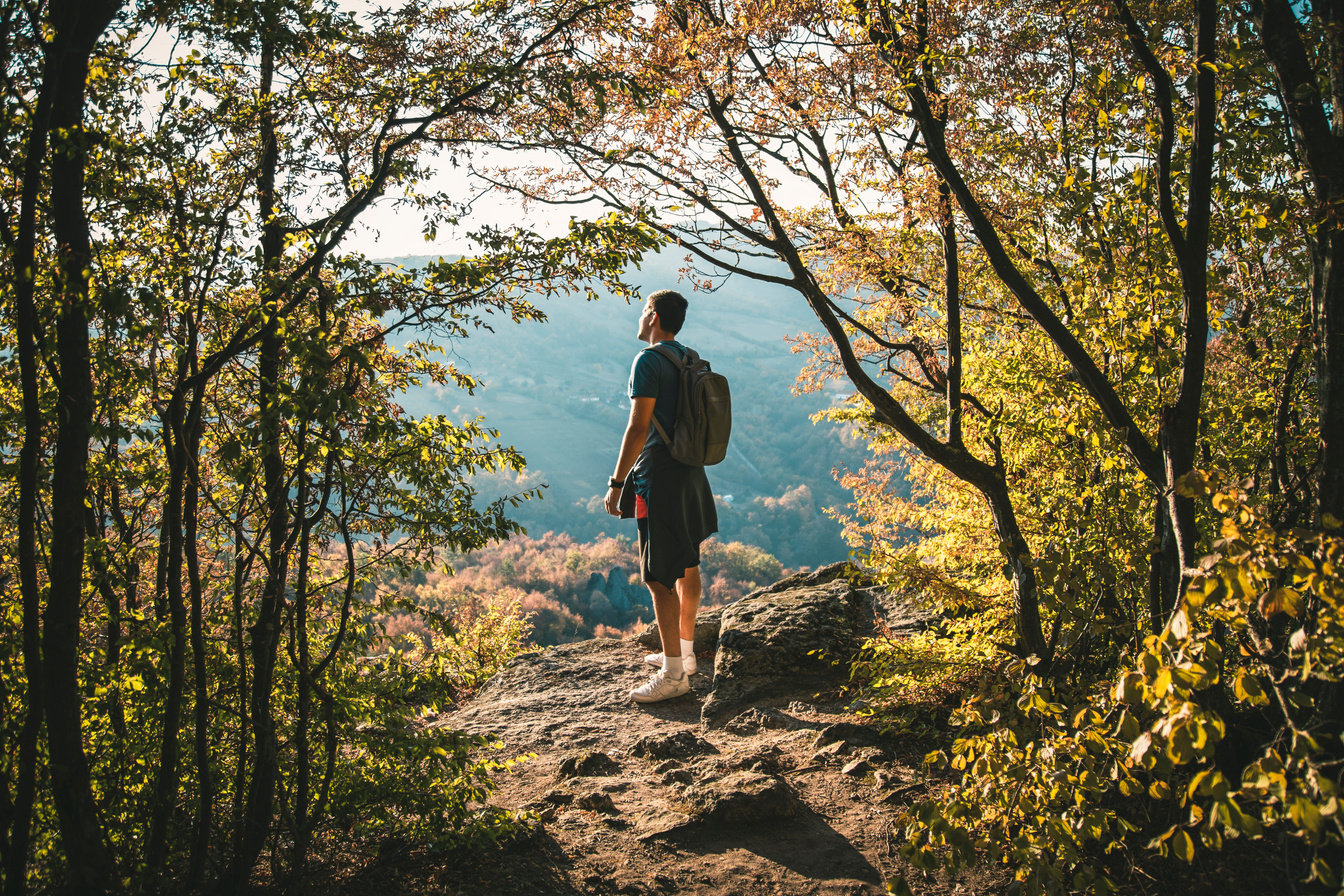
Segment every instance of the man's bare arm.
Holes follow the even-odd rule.
[[[652,397],[636,397],[631,400],[631,412],[623,437],[618,458],[613,474],[613,479],[624,481],[633,467],[644,445],[651,422],[656,399]],[[608,489],[605,500],[605,508],[610,515],[619,515],[619,497],[622,489],[612,487]]]

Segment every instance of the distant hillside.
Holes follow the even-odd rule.
[[[847,504],[849,495],[835,483],[831,469],[861,464],[861,456],[832,424],[812,425],[808,416],[833,400],[834,394],[792,395],[790,390],[804,359],[792,353],[784,338],[818,326],[802,299],[788,290],[736,277],[714,293],[691,292],[679,279],[680,256],[666,253],[650,259],[631,278],[646,293],[662,287],[682,288],[692,303],[680,340],[697,350],[730,379],[734,398],[734,430],[729,458],[709,470],[711,484],[720,501],[721,539],[759,545],[788,566],[814,566],[847,556],[837,525],[823,515],[826,507]],[[407,409],[415,413],[480,414],[528,459],[524,485],[546,483],[545,499],[522,506],[513,514],[535,536],[547,531],[564,532],[583,542],[629,530],[603,512],[599,500],[612,467],[630,405],[625,392],[631,362],[641,347],[635,336],[639,307],[611,297],[590,303],[576,296],[544,301],[547,323],[515,324],[507,320],[448,347],[455,364],[485,382],[472,396],[449,387],[422,387],[407,397]],[[518,488],[518,482],[482,482],[482,493],[500,494]],[[424,259],[405,258],[400,262],[414,268]]]

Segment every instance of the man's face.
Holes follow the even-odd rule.
[[[637,336],[640,341],[647,341],[652,334],[657,317],[651,302],[646,302],[643,308],[639,321],[639,326]]]

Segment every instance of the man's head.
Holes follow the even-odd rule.
[[[645,307],[645,313],[641,320],[640,339],[648,338],[649,333],[645,332],[646,327],[645,320],[651,310],[657,317],[657,323],[660,329],[668,334],[673,335],[679,332],[684,323],[688,303],[685,297],[675,290],[666,289],[656,291],[649,295]]]

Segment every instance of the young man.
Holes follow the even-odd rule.
[[[673,459],[653,420],[655,416],[670,437],[675,418],[679,379],[678,366],[654,346],[664,346],[683,358],[687,350],[674,339],[685,319],[687,301],[678,291],[662,290],[650,294],[639,318],[638,338],[650,346],[636,355],[629,382],[631,411],[605,501],[607,513],[637,520],[642,578],[651,593],[663,651],[645,659],[661,669],[645,684],[630,692],[636,703],[656,702],[689,693],[688,676],[696,671],[693,642],[696,615],[702,594],[699,566],[700,543],[717,529],[717,516],[704,467],[685,465]]]

